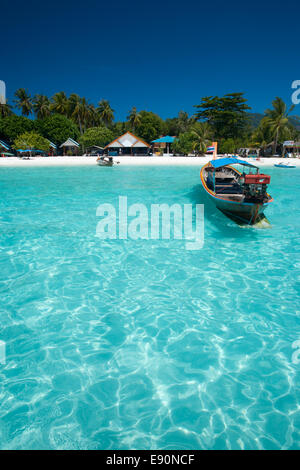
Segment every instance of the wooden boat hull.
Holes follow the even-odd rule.
[[[229,200],[223,196],[217,194],[209,189],[204,178],[203,172],[207,166],[206,164],[201,170],[200,175],[202,185],[209,198],[212,200],[215,205],[220,211],[231,219],[240,224],[254,225],[264,218],[264,211],[273,200],[268,194],[269,200],[265,203],[257,203],[247,202],[236,200]],[[238,170],[233,169],[238,173]]]
[[[263,204],[247,203],[231,201],[223,200],[219,198],[208,195],[213,199],[216,206],[219,210],[230,218],[238,222],[243,222],[249,224],[254,224],[260,219],[263,214],[269,203]]]
[[[106,166],[110,167],[113,166],[113,163],[101,162],[97,162],[97,165],[100,166]]]

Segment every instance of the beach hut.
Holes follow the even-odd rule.
[[[290,141],[284,141],[282,147],[282,156],[287,156],[289,157],[294,156],[298,156],[300,152],[300,142]]]
[[[89,145],[86,149],[86,154],[89,155],[102,155],[103,153],[104,148],[100,146],[94,145],[90,146]]]
[[[169,154],[170,152],[170,143],[171,145],[174,141],[176,137],[174,136],[168,136],[168,135],[152,141],[154,150],[154,152],[159,152],[160,154],[160,149],[167,150],[166,153]]]
[[[122,155],[147,155],[151,146],[147,143],[141,139],[130,132],[127,132],[114,140],[104,148],[108,150],[109,154]]]
[[[54,156],[54,154],[55,154],[57,150],[57,146],[53,143],[50,141],[49,140],[49,145],[50,149],[49,154],[50,156]]]
[[[77,155],[78,153],[78,149],[80,146],[76,141],[71,138],[68,138],[64,143],[60,145],[60,148],[63,148],[63,153],[65,156],[67,152],[72,154],[73,155]]]

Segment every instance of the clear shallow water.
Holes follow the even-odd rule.
[[[299,214],[300,170],[272,169],[271,193],[276,200],[266,213],[272,224],[271,230],[240,228],[217,211],[199,187],[199,170],[194,167],[105,168],[73,167],[63,168],[0,169],[0,340],[7,342],[7,364],[0,366],[0,448],[5,449],[247,449],[300,448],[300,364],[292,363],[292,343],[300,338],[299,275],[300,270],[299,247],[300,219]],[[129,202],[160,203],[205,203],[205,245],[201,251],[186,251],[182,241],[102,241],[95,237],[97,221],[96,208],[100,202],[117,203],[118,195],[127,195]]]

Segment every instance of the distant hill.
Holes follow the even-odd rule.
[[[300,117],[298,116],[291,116],[289,119],[290,123],[295,126],[299,131],[300,129]]]
[[[257,113],[248,113],[248,117],[249,115],[251,125],[256,128],[259,124],[261,120],[264,116],[263,114]]]
[[[264,114],[258,113],[248,113],[248,117],[249,115],[251,125],[256,128],[259,124],[261,120],[264,116]],[[300,117],[298,116],[290,116],[289,118],[289,122],[293,125],[299,130],[300,130]]]

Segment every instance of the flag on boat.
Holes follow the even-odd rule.
[[[211,147],[207,147],[207,152],[213,152],[214,150],[214,146],[209,146]]]

